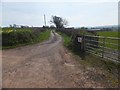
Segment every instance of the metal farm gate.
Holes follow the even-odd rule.
[[[120,40],[120,38],[106,37],[98,36],[84,35],[79,37],[77,37],[79,44],[80,42],[81,48],[82,49],[83,49],[85,53],[90,53],[100,57],[104,59],[106,59],[114,61],[120,63],[120,62],[119,58],[120,60],[119,53],[120,53],[119,49],[120,45],[118,44]]]

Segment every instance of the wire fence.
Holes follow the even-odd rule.
[[[120,40],[120,38],[107,37],[97,36],[85,35],[82,37],[84,48],[85,53],[90,53],[100,57],[104,59],[106,59],[114,61],[120,63],[120,58],[119,53],[120,53],[119,49],[120,45],[118,43]]]

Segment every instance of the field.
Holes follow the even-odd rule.
[[[109,48],[116,49],[118,50],[118,44],[119,40],[111,39],[106,38],[105,41],[105,43],[106,41],[105,46]],[[98,32],[98,34],[99,36],[108,37],[118,38],[118,31],[102,31]],[[103,42],[103,39],[99,38],[101,39],[98,40]],[[114,45],[115,44],[117,45]]]
[[[109,37],[118,37],[118,31],[102,31],[98,32],[99,37],[100,36]]]
[[[13,48],[18,46],[30,44],[34,43],[41,42],[49,38],[50,36],[50,30],[45,29],[41,28],[2,28],[0,31],[0,37],[2,34],[2,48],[4,49],[9,48]]]

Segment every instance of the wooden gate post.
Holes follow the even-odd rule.
[[[85,47],[86,49],[85,44],[85,35],[83,35],[82,38],[82,54],[83,52],[82,56],[83,54],[82,58],[84,61],[85,57]]]
[[[103,45],[102,50],[102,58],[104,58],[104,51],[105,47],[104,49],[105,45],[105,38],[103,38],[103,43],[102,47]]]
[[[84,60],[85,56],[85,36],[83,35],[77,35],[75,39],[76,43],[75,44],[78,50],[80,50],[79,53],[80,51],[81,59]]]

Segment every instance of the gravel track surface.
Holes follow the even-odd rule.
[[[12,49],[4,50],[3,49],[2,56],[2,66],[3,72],[2,74],[3,78],[3,82],[2,84],[3,88],[81,88],[100,87],[110,87],[104,75],[99,73],[94,72],[95,70],[89,68],[87,69],[83,68],[83,67],[78,61],[73,58],[71,53],[63,47],[62,43],[62,39],[61,36],[56,33],[51,32],[51,36],[49,40],[45,41],[45,42],[32,45],[24,46]]]

